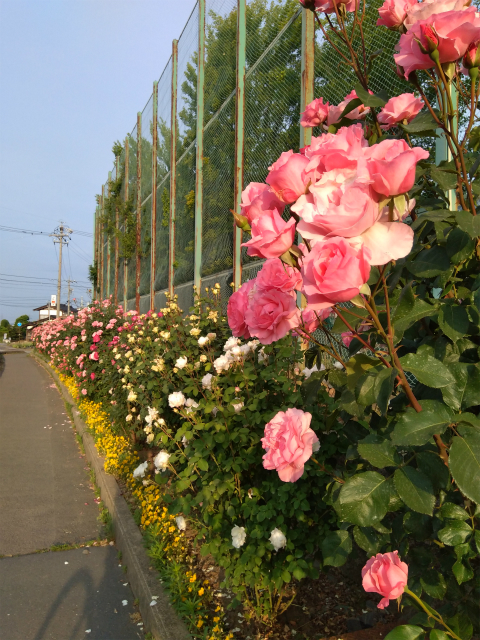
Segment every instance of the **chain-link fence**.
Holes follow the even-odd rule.
[[[117,293],[117,300],[129,309],[138,308],[142,312],[163,306],[166,291],[178,293],[180,306],[186,310],[193,301],[193,285],[208,287],[219,281],[226,302],[233,282],[244,282],[255,276],[262,264],[261,260],[247,256],[245,249],[235,253],[235,232],[231,212],[238,202],[238,193],[250,182],[264,182],[269,166],[286,150],[298,151],[301,138],[299,125],[302,96],[312,95],[336,105],[349,94],[357,82],[352,69],[342,62],[317,25],[315,29],[314,55],[309,54],[310,48],[302,42],[302,30],[314,16],[293,0],[199,0],[178,40],[173,42],[172,53],[148,102],[139,116],[139,123],[128,136],[116,166],[122,181],[121,193],[123,200],[128,200],[140,230],[140,244],[132,255],[125,257],[118,243],[97,240],[101,292],[103,297]],[[393,73],[393,51],[399,35],[375,25],[381,0],[368,0],[364,29],[367,60],[371,60],[370,85],[375,92],[384,91],[394,96],[407,90],[407,85]],[[302,69],[311,68],[312,87],[302,87]],[[245,69],[237,69],[237,60],[242,51],[245,59]],[[126,220],[119,220],[120,235],[126,231]],[[137,173],[137,147],[140,151],[141,165]]]

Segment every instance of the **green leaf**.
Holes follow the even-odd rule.
[[[417,453],[416,458],[417,467],[431,480],[435,493],[438,493],[441,489],[446,490],[449,484],[450,480],[449,472],[443,461],[436,452],[428,451],[425,451]]]
[[[347,384],[348,388],[353,391],[359,378],[370,369],[378,365],[378,358],[372,358],[364,354],[358,353],[346,362]]]
[[[412,134],[419,133],[427,131],[435,131],[437,128],[437,124],[435,120],[429,111],[425,111],[418,114],[409,124],[405,125],[400,125],[402,129]]]
[[[444,401],[453,409],[463,411],[470,407],[480,404],[480,368],[478,364],[477,365],[466,363],[457,362],[449,365],[449,368],[455,379],[455,383],[441,389]],[[463,414],[459,414],[457,421],[468,421]]]
[[[407,262],[406,265],[407,269],[415,276],[421,278],[433,277],[441,274],[450,267],[450,261],[445,249],[439,246],[435,246],[430,249],[425,249],[420,252],[412,262]]]
[[[354,476],[348,480],[342,487],[337,501],[335,507],[339,513],[340,517],[344,520],[360,526],[370,526],[384,517],[387,511],[390,494],[386,479],[377,472],[368,471]]]
[[[467,312],[465,308],[454,304],[442,304],[439,312],[438,319],[439,325],[443,332],[454,342],[463,337],[467,333],[469,325],[469,321]]]
[[[446,191],[455,188],[457,184],[457,175],[455,171],[445,171],[437,167],[432,167],[430,170],[430,174],[432,178],[438,185],[441,189]]]
[[[469,517],[468,513],[460,506],[449,502],[445,502],[442,506],[439,512],[442,517],[450,519],[463,521],[468,519]]]
[[[370,434],[358,443],[358,451],[360,455],[374,466],[378,468],[382,468],[390,466],[396,466],[402,461],[391,441],[383,438],[375,434]]]
[[[341,119],[347,115],[352,111],[363,104],[362,102],[359,98],[355,98],[355,99],[349,101],[348,103],[340,115],[338,120],[340,121]]]
[[[358,97],[362,102],[362,104],[368,107],[384,107],[386,103],[384,99],[377,95],[372,95],[366,90],[363,87],[359,82],[355,86],[355,91]]]
[[[388,536],[379,534],[371,528],[361,527],[355,526],[353,530],[353,536],[357,545],[366,552],[369,557],[370,557],[379,553],[382,545],[388,538]]]
[[[446,246],[446,252],[450,259],[452,264],[456,265],[465,260],[471,255],[474,249],[475,245],[474,241],[467,232],[463,231],[459,228],[454,228],[448,235]]]
[[[433,509],[435,502],[435,498],[432,484],[429,478],[420,471],[410,466],[395,470],[394,479],[395,486],[399,495],[406,505],[414,511],[428,515],[433,515]]]
[[[449,465],[450,471],[456,483],[463,494],[468,498],[477,504],[480,504],[480,431],[471,425],[459,428],[460,436],[454,436],[449,453]]]
[[[421,225],[427,221],[438,222],[454,218],[455,212],[447,210],[440,210],[436,211],[427,211],[418,215],[417,219],[411,224],[412,229],[414,230],[418,229]]]
[[[392,393],[395,379],[398,373],[396,369],[384,367],[380,366],[370,369],[367,374],[360,377],[355,388],[356,397],[359,404],[366,406],[376,403],[382,414],[386,414],[388,407],[388,403]]]
[[[480,216],[473,216],[470,212],[466,211],[457,211],[456,214],[456,220],[459,227],[473,238],[480,236]]]
[[[423,628],[413,625],[401,625],[396,627],[385,636],[384,640],[414,640],[420,637],[425,633]]]
[[[434,629],[430,632],[429,636],[429,640],[451,640],[451,636],[447,635],[444,631],[436,629]]]
[[[452,571],[459,585],[470,580],[474,577],[473,571],[468,562],[465,563],[458,559],[453,566]]]
[[[428,569],[422,572],[420,579],[423,588],[427,594],[436,599],[443,599],[447,590],[447,585],[442,574],[432,569]]]
[[[453,414],[450,409],[440,402],[435,400],[424,400],[422,403],[422,411],[418,414],[411,406],[403,413],[398,421],[391,436],[393,444],[401,446],[420,446],[427,443],[431,439],[434,434],[439,434],[443,433],[453,418]]]
[[[352,542],[349,531],[339,530],[328,533],[322,542],[321,546],[324,563],[326,565],[337,567],[342,566],[346,561],[352,550]]]
[[[391,320],[396,331],[405,331],[417,321],[424,318],[434,315],[437,311],[436,307],[418,298],[414,300],[413,308],[408,309],[406,304],[400,308],[400,304]]]
[[[287,583],[289,583],[291,580],[291,575],[288,570],[284,570],[282,574],[283,581]]]
[[[438,537],[441,542],[448,546],[455,546],[464,543],[473,532],[472,528],[465,522],[457,520],[451,522],[445,527],[438,531]]]
[[[447,622],[450,627],[458,637],[462,638],[462,640],[468,640],[472,637],[473,631],[473,627],[468,617],[458,613],[456,615],[448,619]]]
[[[415,354],[411,353],[400,358],[400,362],[403,368],[411,373],[424,385],[435,388],[441,388],[453,383],[454,379],[448,368],[441,362],[432,356],[423,354]]]

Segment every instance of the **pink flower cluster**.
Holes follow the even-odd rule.
[[[280,479],[285,482],[295,482],[303,475],[305,463],[319,447],[319,440],[315,433],[310,427],[312,415],[299,409],[291,408],[285,412],[280,411],[266,424],[262,444],[266,452],[263,457],[263,465],[266,470],[277,470]]]
[[[475,6],[469,6],[470,2],[463,0],[424,0],[420,2],[413,0],[386,0],[379,10],[378,25],[383,25],[390,29],[398,30],[402,33],[397,48],[398,53],[394,57],[400,71],[407,79],[412,72],[419,69],[427,69],[435,67],[435,62],[430,54],[435,51],[440,64],[456,62],[470,52],[465,63],[466,68],[471,62],[472,44],[476,51],[480,38],[480,16]],[[474,63],[477,67],[480,60]]]
[[[410,148],[404,140],[390,139],[368,146],[361,123],[340,129],[336,134],[328,133],[312,138],[312,142],[299,153],[285,152],[271,166],[265,183],[250,183],[242,193],[242,212],[251,227],[252,238],[245,243],[249,255],[268,259],[256,279],[248,282],[232,295],[228,307],[228,320],[234,336],[247,338],[254,335],[265,345],[277,340],[302,324],[302,319],[295,302],[295,291],[300,289],[305,296],[311,313],[328,309],[337,303],[348,301],[358,295],[369,277],[371,265],[381,265],[409,254],[413,243],[413,230],[401,220],[404,214],[386,206],[388,199],[405,194],[413,187],[417,162],[428,157],[428,152],[419,147]],[[400,96],[395,103],[385,105],[385,128],[391,126],[397,114],[403,120],[409,120],[420,105],[412,103],[409,97]],[[296,250],[299,270],[283,264],[279,259],[292,248],[297,230],[306,242]],[[286,204],[291,205],[291,211],[299,217],[297,225],[293,216],[287,222],[282,216]],[[318,110],[326,106],[318,102],[312,108]]]

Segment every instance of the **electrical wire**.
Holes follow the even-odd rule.
[[[0,225],[0,231],[25,234],[30,235],[37,235],[50,236],[52,232],[49,232],[34,230],[18,228],[11,227],[3,225]],[[93,234],[88,232],[77,230],[72,230],[72,232],[80,236],[93,238]]]

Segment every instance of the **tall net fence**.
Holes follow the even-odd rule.
[[[235,209],[235,193],[239,162],[244,173],[240,190],[250,182],[264,182],[270,167],[285,150],[299,151],[302,94],[302,70],[308,64],[312,70],[311,94],[335,105],[345,99],[357,82],[353,72],[332,48],[319,25],[315,27],[314,56],[309,60],[301,37],[307,14],[296,0],[198,0],[158,81],[157,86],[141,114],[141,136],[135,127],[128,136],[118,162],[122,199],[127,191],[134,217],[140,215],[140,243],[132,255],[115,254],[115,242],[109,247],[104,238],[99,252],[102,296],[113,294],[117,277],[117,297],[128,309],[158,307],[165,299],[165,291],[175,291],[186,306],[192,301],[194,282],[205,288],[219,282],[226,302],[231,292],[231,281],[244,282],[254,277],[263,264],[262,260],[248,256],[245,248],[235,253],[235,234],[231,210]],[[392,73],[394,48],[399,35],[375,25],[382,0],[370,0],[367,5],[364,29],[367,60],[371,60],[370,85],[374,91],[397,95],[408,90],[406,83]],[[237,69],[237,51],[244,51],[244,103],[238,100],[242,69]],[[125,218],[118,220],[120,235],[127,232]],[[245,1],[245,26],[239,19],[241,3]],[[239,131],[237,119],[239,113],[243,114],[243,127]],[[197,152],[202,143],[201,163],[197,168]],[[203,59],[199,54],[202,41],[204,46]],[[137,176],[137,157],[142,169]],[[140,270],[137,274],[137,255],[140,259]],[[115,181],[116,167],[110,177]],[[156,184],[153,179],[154,166],[156,170]],[[151,290],[155,297],[150,301]]]

